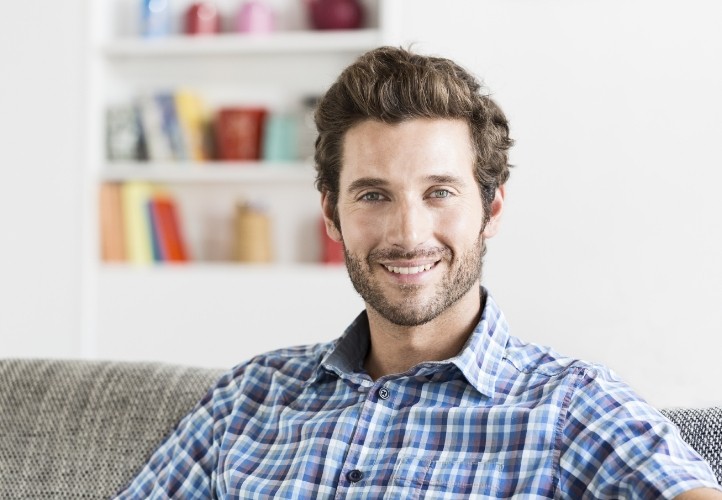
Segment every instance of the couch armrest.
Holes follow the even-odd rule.
[[[722,408],[713,407],[709,408],[671,408],[660,411],[679,428],[682,438],[704,458],[710,465],[716,477],[718,482],[722,484]]]
[[[134,476],[163,438],[203,395],[219,375],[220,371],[150,363],[98,362],[59,360],[0,360],[0,486],[0,498],[106,498],[112,496]]]

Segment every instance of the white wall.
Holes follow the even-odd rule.
[[[80,327],[80,260],[82,152],[83,93],[85,82],[83,67],[85,25],[83,0],[3,2],[3,26],[0,32],[0,208],[0,356],[68,356],[76,352]]]
[[[649,400],[662,405],[721,404],[722,352],[722,196],[718,195],[722,179],[722,29],[722,3],[711,1],[640,1],[518,0],[452,1],[415,0],[415,14],[404,16],[399,28],[404,42],[417,42],[417,50],[454,57],[484,79],[507,114],[517,143],[512,154],[513,169],[503,231],[490,245],[485,272],[487,285],[508,316],[515,335],[552,346],[564,353],[609,364]]]
[[[608,363],[657,405],[722,404],[720,352],[722,328],[722,263],[720,258],[722,199],[716,192],[721,183],[722,79],[720,72],[722,6],[713,1],[465,0],[418,0],[394,4],[399,39],[419,42],[417,49],[455,57],[484,78],[510,117],[515,145],[504,230],[490,245],[485,280],[509,318],[516,336],[555,346],[560,352]],[[80,348],[81,191],[83,151],[85,1],[26,0],[4,4],[6,22],[0,36],[0,128],[5,166],[0,188],[0,356],[77,356]],[[328,305],[323,310],[325,324],[342,324],[350,320],[348,307]],[[306,322],[313,322],[319,311],[310,311]]]

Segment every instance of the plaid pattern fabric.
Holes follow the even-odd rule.
[[[681,440],[677,428],[605,368],[558,355],[547,348],[525,343],[510,335],[506,321],[494,301],[487,296],[481,320],[460,355],[446,361],[421,363],[403,374],[372,381],[361,368],[369,341],[367,316],[363,312],[335,343],[279,350],[256,358],[227,373],[156,451],[140,474],[118,498],[305,498],[404,499],[509,498],[670,498],[695,487],[719,487],[709,466]]]

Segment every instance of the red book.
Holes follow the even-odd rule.
[[[163,196],[156,196],[150,201],[151,207],[152,217],[157,233],[158,244],[162,261],[179,262],[189,261],[184,240],[180,227],[179,220],[175,203],[171,198]]]

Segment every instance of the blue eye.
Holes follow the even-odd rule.
[[[437,190],[436,190],[431,193],[431,197],[436,198],[446,198],[450,196],[450,191],[446,189],[439,189]]]

